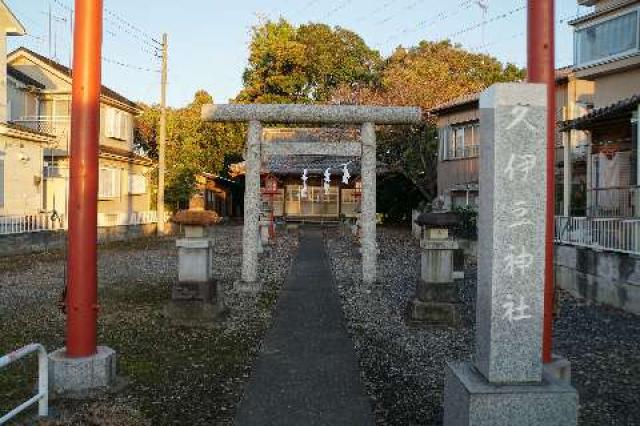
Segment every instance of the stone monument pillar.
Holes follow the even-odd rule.
[[[253,120],[249,122],[247,140],[247,145],[245,158],[246,166],[244,212],[243,245],[242,280],[236,284],[236,289],[240,291],[259,291],[261,286],[258,280],[258,244],[260,244],[259,235],[260,200],[261,196],[260,191],[261,149],[262,126],[259,121]]]
[[[543,374],[541,348],[544,290],[544,256],[546,181],[546,89],[544,85],[507,83],[494,85],[482,94],[480,102],[481,142],[478,279],[476,310],[476,351],[473,363],[449,363],[445,388],[444,425],[515,425],[564,426],[577,424],[578,394],[570,385]]]
[[[377,271],[376,272],[377,258],[376,229],[376,168],[377,164],[376,149],[376,140],[375,127],[374,123],[363,123],[361,133],[362,144],[361,175],[363,188],[362,195],[362,204],[360,216],[362,254],[363,282],[371,284],[376,281]]]

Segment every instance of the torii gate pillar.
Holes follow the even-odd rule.
[[[260,200],[261,143],[262,133],[262,126],[259,121],[251,120],[249,124],[245,157],[246,166],[244,210],[243,247],[242,281],[236,284],[237,289],[247,291],[259,291],[258,272],[258,259]]]
[[[362,124],[361,134],[362,146],[361,169],[361,175],[363,188],[361,214],[360,218],[362,231],[361,246],[362,244],[362,278],[364,283],[370,284],[375,282],[377,274],[377,253],[378,251],[376,241],[376,214],[377,210],[376,201],[376,167],[377,163],[376,152],[376,140],[375,125],[370,122]]]

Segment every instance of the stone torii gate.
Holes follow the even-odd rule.
[[[202,120],[213,122],[248,122],[247,148],[245,153],[246,171],[244,215],[242,281],[236,285],[239,290],[258,291],[261,286],[257,279],[258,255],[257,250],[260,207],[260,179],[261,163],[273,155],[329,155],[361,157],[362,201],[361,216],[360,220],[362,229],[362,270],[364,282],[371,283],[376,280],[377,253],[376,236],[376,143],[375,124],[388,125],[417,124],[422,121],[422,112],[420,108],[408,107],[384,107],[370,106],[259,104],[244,105],[238,104],[227,105],[205,105],[202,109]],[[361,142],[344,142],[337,144],[326,144],[314,142],[283,142],[262,144],[262,123],[302,124],[319,124],[323,125],[340,124],[361,125]]]

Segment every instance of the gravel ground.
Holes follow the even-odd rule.
[[[461,283],[459,292],[464,308],[462,326],[457,329],[424,328],[407,326],[404,319],[407,302],[413,295],[419,274],[419,245],[411,238],[409,229],[380,228],[378,238],[381,254],[379,258],[379,282],[374,285],[362,284],[358,248],[349,234],[336,229],[327,231],[326,243],[337,287],[360,360],[364,380],[375,402],[377,421],[380,425],[441,424],[443,413],[443,394],[445,365],[447,360],[469,360],[473,351],[474,333],[473,329],[476,268],[474,264],[467,264],[465,281]],[[572,363],[574,384],[580,393],[580,425],[640,425],[640,317],[611,308],[586,303],[560,292],[560,314],[555,326],[555,352],[567,357]]]
[[[240,278],[242,227],[222,226],[214,229],[215,251],[214,272],[224,285],[224,299],[230,313],[215,328],[189,328],[174,326],[163,314],[163,308],[170,298],[170,285],[177,280],[177,258],[173,240],[150,239],[101,247],[99,262],[100,302],[99,342],[116,349],[123,386],[118,391],[86,401],[56,400],[52,408],[54,418],[49,424],[105,425],[208,424],[231,424],[263,335],[271,323],[272,309],[290,266],[291,257],[297,246],[297,237],[280,235],[273,250],[261,260],[260,275],[266,289],[257,296],[241,295],[232,291],[233,282]],[[64,253],[53,253],[0,259],[0,354],[34,341],[41,342],[51,351],[64,345],[64,317],[56,307],[64,282]],[[0,413],[14,406],[31,393],[34,382],[25,377],[35,377],[33,360],[17,364],[0,375]]]

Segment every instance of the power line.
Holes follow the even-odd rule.
[[[148,39],[152,41],[158,48],[162,48],[162,43],[154,38],[154,37],[150,35],[145,31],[131,23],[125,19],[109,8],[105,8],[106,13],[122,23],[133,31],[137,32]]]
[[[310,0],[300,9],[296,12],[295,13],[294,15],[300,15],[304,12],[309,9],[316,4],[319,3],[320,0]]]
[[[486,24],[495,22],[509,17],[520,11],[525,10],[527,6],[523,5],[519,7],[506,12],[489,19],[484,19],[482,22],[472,25],[443,37],[443,39],[451,39],[458,36],[479,28]]]
[[[359,22],[363,22],[368,20],[372,17],[374,17],[379,13],[383,11],[395,2],[391,1],[387,1],[379,7],[371,12],[361,16],[354,21]]]
[[[402,10],[407,11],[414,9],[420,4],[424,2],[426,0],[413,0],[411,3],[402,8]],[[383,19],[376,22],[375,25],[382,25],[392,20],[397,17],[400,13],[395,13],[390,15]],[[389,5],[393,4],[393,2],[387,2],[383,7],[383,9],[387,7]]]
[[[391,35],[387,40],[387,42],[406,34],[411,33],[417,32],[426,27],[432,24],[440,21],[444,21],[452,17],[473,6],[473,0],[461,0],[454,11],[445,10],[439,13],[434,17],[422,20],[418,24],[411,28],[406,28]]]
[[[498,40],[494,41],[490,43],[484,43],[479,45],[473,46],[467,49],[473,51],[478,51],[483,50],[489,47],[501,44],[517,38],[523,37],[526,35],[526,31],[520,31],[507,37],[503,37]],[[563,16],[556,20],[556,24],[562,24],[570,20],[576,19],[583,15],[579,14],[572,14]]]
[[[333,8],[326,13],[323,17],[323,19],[329,18],[330,17],[334,15],[338,12],[346,8],[353,0],[343,0],[343,1]]]
[[[138,40],[141,44],[141,50],[152,55],[152,56],[157,57],[159,47],[156,40],[143,30],[121,17],[113,11],[105,7],[105,12],[107,15],[105,18],[106,23],[111,26],[111,31],[105,27],[105,31],[110,35],[117,37],[118,33],[112,29],[114,28],[121,33],[127,34],[132,38]],[[63,2],[63,0],[52,0],[55,4],[69,12],[74,14],[74,8]]]
[[[522,31],[511,35],[507,37],[503,37],[500,39],[490,43],[485,43],[467,48],[465,49],[472,51],[480,51],[492,46],[498,45],[508,41],[522,37],[526,35],[526,31]]]
[[[102,59],[104,62],[135,70],[149,72],[160,73],[160,70],[141,66],[134,65],[130,64],[103,56]]]

